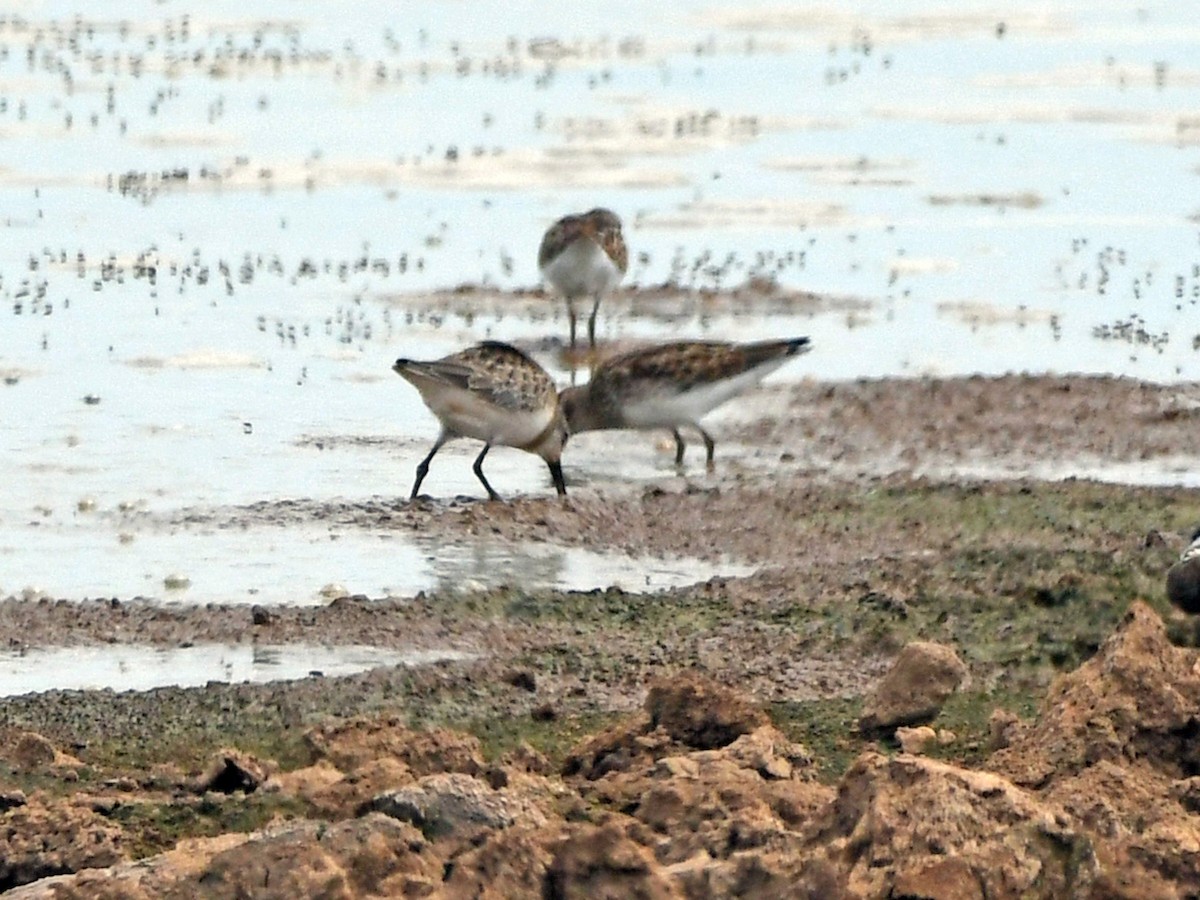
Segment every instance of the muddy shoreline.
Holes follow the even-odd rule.
[[[935,640],[958,650],[968,684],[948,705],[938,725],[953,738],[941,754],[961,764],[976,765],[989,742],[993,709],[1033,715],[1057,676],[1087,663],[1138,599],[1157,610],[1176,644],[1197,644],[1197,629],[1165,604],[1162,577],[1200,517],[1200,491],[1184,487],[1131,486],[1068,475],[1078,460],[1091,472],[1141,465],[1155,479],[1193,461],[1196,385],[1161,386],[1107,378],[1015,377],[799,384],[768,387],[754,403],[717,421],[719,468],[606,486],[589,473],[589,455],[619,451],[653,457],[661,452],[654,436],[616,433],[574,448],[578,477],[568,500],[529,494],[499,505],[466,497],[409,502],[384,496],[328,502],[299,499],[180,511],[160,525],[281,528],[314,521],[352,528],[417,532],[443,540],[543,541],[627,554],[729,559],[755,566],[756,573],[647,594],[472,586],[403,598],[342,597],[319,606],[180,605],[124,597],[69,601],[8,598],[0,602],[0,631],[11,649],[59,645],[364,644],[405,650],[450,649],[473,655],[464,661],[378,669],[352,676],[144,691],[58,691],[0,699],[0,731],[7,760],[35,734],[72,760],[66,768],[10,766],[4,789],[75,809],[81,778],[90,791],[155,809],[152,826],[101,813],[135,857],[159,852],[192,835],[245,832],[279,815],[311,817],[312,809],[259,795],[238,813],[194,812],[168,828],[193,780],[234,747],[282,775],[315,762],[308,732],[354,719],[401,721],[410,728],[451,727],[473,734],[488,760],[532,746],[553,770],[588,732],[637,713],[652,685],[679,674],[711,679],[764,709],[781,732],[809,749],[821,781],[833,784],[875,740],[854,727],[864,697],[911,640]],[[1060,473],[1054,481],[1028,475],[1039,471]]]
[[[711,474],[698,467],[641,480],[605,484],[589,467],[611,453],[653,459],[665,455],[662,435],[621,431],[586,435],[565,459],[573,491],[566,500],[529,494],[498,504],[470,497],[407,500],[394,495],[337,500],[266,500],[245,506],[194,508],[167,514],[129,513],[137,527],[281,528],[313,523],[462,544],[480,538],[517,545],[542,542],[632,556],[734,561],[756,569],[748,578],[718,578],[648,598],[611,589],[584,593],[532,592],[536,603],[586,607],[590,596],[605,596],[632,609],[721,594],[736,608],[726,646],[749,653],[756,619],[787,593],[832,596],[838,586],[902,571],[912,573],[973,546],[1004,548],[1036,538],[1039,553],[1075,552],[1086,535],[1088,553],[1149,554],[1162,565],[1200,518],[1200,493],[1185,487],[1122,486],[1094,479],[1109,474],[1117,482],[1135,469],[1150,483],[1200,469],[1193,436],[1200,413],[1200,383],[1158,385],[1121,378],[1008,376],[995,378],[866,380],[834,383],[807,381],[766,387],[740,408],[714,415],[719,469]],[[491,591],[465,584],[461,591],[409,598],[344,596],[318,606],[165,603],[146,598],[106,597],[80,602],[47,598],[0,598],[0,630],[11,649],[123,642],[165,648],[210,643],[368,645],[407,650],[447,649],[479,655],[481,670],[494,672],[557,641],[573,642],[568,622],[530,632],[494,611],[523,588],[514,583]],[[1004,515],[1014,501],[1031,507],[1088,509],[1087,522],[1050,512]],[[802,693],[806,696],[853,695],[862,678],[833,679],[834,688]],[[611,629],[637,659],[647,655],[635,631]],[[985,524],[956,518],[989,507],[1002,511]],[[754,692],[765,697],[785,695],[766,680]],[[620,707],[637,703],[635,679]],[[1105,521],[1104,506],[1111,504],[1118,522]]]

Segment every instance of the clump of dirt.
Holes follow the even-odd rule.
[[[122,830],[94,808],[86,796],[62,801],[38,794],[11,805],[0,817],[0,891],[50,876],[112,865],[126,858]]]
[[[989,767],[1053,800],[1092,830],[1114,839],[1124,852],[1166,879],[1200,885],[1200,853],[1179,851],[1196,837],[1195,793],[1200,769],[1200,673],[1196,651],[1171,644],[1162,620],[1144,604],[1133,604],[1121,625],[1089,662],[1055,681],[1036,721],[1011,732],[1005,745],[988,760]]]
[[[859,726],[865,733],[893,733],[898,726],[923,724],[935,718],[947,699],[960,685],[967,675],[967,668],[952,648],[931,642],[913,642],[903,649],[893,665],[866,699]]]
[[[627,770],[632,767],[684,749],[712,749],[725,746],[768,722],[766,715],[737,693],[689,672],[655,683],[650,689],[642,714],[588,740],[568,756],[564,766],[564,775],[582,775],[592,781],[609,772]]]

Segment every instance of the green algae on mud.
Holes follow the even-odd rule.
[[[180,839],[210,837],[232,832],[247,833],[257,830],[278,819],[314,817],[316,812],[301,800],[278,793],[270,794],[256,792],[252,794],[210,795],[187,798],[145,799],[115,804],[106,815],[112,823],[120,826],[131,858],[139,859],[172,849]]]

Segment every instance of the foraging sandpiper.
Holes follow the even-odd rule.
[[[425,362],[400,358],[392,369],[415,386],[443,428],[428,455],[418,465],[410,499],[416,499],[432,458],[447,441],[460,436],[485,442],[472,468],[493,501],[501,499],[482,472],[482,463],[492,445],[512,446],[540,456],[547,462],[558,495],[566,494],[560,459],[568,433],[553,380],[539,364],[507,343],[487,341],[438,360]]]
[[[685,445],[678,428],[687,425],[699,432],[705,442],[707,467],[713,468],[714,440],[698,422],[706,413],[751,388],[788,359],[811,348],[808,337],[739,344],[707,341],[673,342],[617,355],[598,365],[587,385],[564,389],[559,398],[571,434],[598,429],[640,429],[663,428],[671,430],[676,444],[675,466],[682,466]]]

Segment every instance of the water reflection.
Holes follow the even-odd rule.
[[[718,575],[730,577],[749,575],[754,567],[725,561],[716,563],[687,558],[630,557],[620,553],[597,553],[583,549],[528,542],[514,545],[499,541],[482,540],[443,542],[417,538],[416,543],[424,555],[436,588],[445,591],[468,591],[505,586],[575,590],[615,587],[632,592],[651,592],[696,583]]]
[[[344,593],[407,598],[421,591],[466,591],[503,585],[570,590],[616,587],[632,591],[652,591],[701,581],[713,576],[747,574],[751,567],[683,558],[668,560],[531,543],[515,544],[497,539],[440,540],[385,531],[300,525],[245,528],[176,527],[168,531],[138,530],[107,531],[103,523],[56,526],[50,522],[37,528],[35,540],[19,545],[0,542],[0,559],[10,574],[0,586],[0,595],[72,599],[145,597],[192,605],[208,603],[318,605]],[[6,580],[17,573],[24,581]]]

